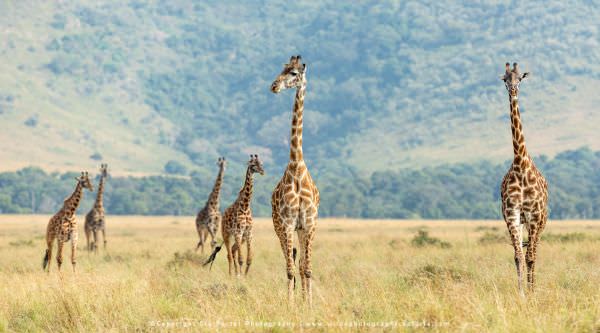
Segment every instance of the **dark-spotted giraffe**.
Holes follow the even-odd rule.
[[[312,305],[312,288],[311,284],[312,270],[312,244],[315,233],[320,199],[318,190],[310,175],[303,157],[302,143],[304,98],[307,83],[306,74],[307,69],[299,55],[292,57],[271,85],[271,92],[278,93],[284,89],[296,88],[292,118],[289,162],[282,178],[275,188],[272,195],[272,216],[275,231],[279,239],[286,262],[286,269],[288,281],[288,300],[292,302],[294,281],[293,234],[295,230],[298,234],[300,251],[299,268],[302,284],[303,295]]]
[[[243,264],[243,257],[241,253],[241,247],[244,242],[247,244],[246,267],[245,274],[247,274],[253,259],[252,242],[252,229],[253,223],[251,207],[251,202],[253,190],[253,174],[258,173],[264,176],[264,170],[262,164],[257,155],[251,155],[247,168],[245,182],[234,203],[225,210],[223,215],[222,232],[223,239],[227,252],[229,267],[229,274],[232,275],[232,266],[234,266],[236,275],[240,276]]]
[[[523,276],[526,263],[527,267],[527,278],[529,289],[533,291],[536,255],[536,251],[539,239],[547,221],[548,211],[548,195],[547,182],[535,165],[526,148],[525,141],[523,134],[518,101],[519,86],[522,80],[527,77],[528,73],[521,74],[516,63],[510,69],[510,64],[506,63],[504,75],[501,77],[505,84],[509,96],[511,125],[514,157],[512,164],[501,184],[502,211],[511,239],[515,254],[515,261],[518,277],[519,292],[524,296],[523,283]],[[523,253],[523,224],[528,232],[527,254]]]
[[[219,157],[217,163],[219,167],[219,171],[212,190],[204,207],[199,212],[196,218],[196,227],[199,238],[199,241],[196,247],[196,251],[200,246],[202,249],[202,254],[204,251],[204,244],[209,234],[211,237],[211,248],[214,248],[216,244],[216,234],[221,222],[220,201],[220,194],[226,163],[225,157]]]
[[[105,211],[103,203],[103,198],[105,183],[108,176],[108,168],[107,164],[101,164],[100,173],[100,177],[97,194],[94,206],[87,214],[85,220],[84,229],[86,237],[87,248],[89,251],[94,250],[96,253],[98,249],[98,231],[102,232],[103,243],[106,250],[107,241],[105,231]],[[90,243],[90,237],[93,236],[93,239]]]
[[[76,178],[77,182],[74,192],[67,198],[64,201],[63,207],[51,218],[47,226],[46,240],[47,244],[47,248],[43,262],[43,268],[50,270],[50,263],[52,256],[52,249],[54,240],[57,239],[57,254],[56,258],[59,272],[62,264],[62,255],[64,243],[71,241],[71,260],[73,271],[75,271],[76,259],[77,233],[77,225],[75,215],[77,209],[83,197],[83,188],[93,191],[93,186],[89,179],[87,172],[82,172],[80,177]]]

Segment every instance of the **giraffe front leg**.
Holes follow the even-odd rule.
[[[98,252],[98,240],[97,229],[94,228],[93,231],[93,240],[92,244],[94,252],[96,255]]]
[[[216,238],[217,240],[217,231],[221,223],[221,216],[215,216],[211,224],[211,228],[209,228],[210,233],[211,237],[211,251],[212,249],[213,251],[217,244]]]
[[[89,229],[86,224],[85,230],[86,242],[86,248],[88,251],[89,253],[91,250],[91,246],[90,241],[91,233],[90,229]]]
[[[298,262],[299,272],[301,280],[301,285],[302,289],[303,299],[306,300],[306,289],[305,262],[305,258],[306,250],[305,252],[306,236],[306,230],[298,230],[299,246],[299,255]]]
[[[514,257],[516,269],[517,269],[519,294],[524,297],[525,296],[523,286],[523,276],[525,269],[525,257],[522,248],[522,244],[523,234],[522,227],[520,219],[520,214],[519,210],[511,210],[506,213],[505,218],[507,225],[511,242],[514,248],[515,253]]]
[[[304,258],[304,270],[305,283],[304,281],[305,286],[306,300],[307,298],[310,307],[312,307],[312,245],[315,233],[314,219],[307,218],[307,227],[306,236],[304,242],[303,254]]]
[[[48,273],[50,272],[50,268],[52,257],[52,251],[53,247],[54,239],[53,237],[46,237],[48,238],[47,243],[47,248],[45,256],[43,262],[43,268],[46,269],[47,267],[47,271]]]
[[[198,227],[197,231],[199,239],[195,250],[198,251],[199,248],[202,248],[201,253],[202,254],[204,254],[204,250],[203,241],[204,241],[203,237],[204,235],[202,227],[200,227],[202,226]]]
[[[247,245],[247,250],[246,265],[245,274],[247,277],[249,269],[253,259],[253,254],[252,241],[253,235],[252,237],[252,233],[250,230],[246,239]]]
[[[286,269],[288,281],[288,301],[293,304],[294,277],[294,270],[293,247],[293,232],[291,228],[284,231],[284,235],[285,249],[284,254],[286,261]]]
[[[71,260],[73,272],[75,272],[76,264],[76,259],[77,239],[77,234],[78,233],[74,232],[71,238]]]
[[[231,244],[231,240],[229,236],[227,234],[223,233],[224,246],[226,247],[227,252],[227,256],[229,268],[229,274],[231,277],[232,273],[233,257],[232,251],[233,251]]]
[[[242,239],[243,235],[241,232],[237,233],[236,233],[235,237],[234,252],[234,256],[235,272],[237,277],[240,277],[243,265],[243,258],[241,249],[242,245]],[[237,262],[236,260],[237,257]]]
[[[107,242],[106,238],[105,227],[103,227],[101,231],[102,232],[103,244],[103,249],[106,250]],[[104,221],[102,222],[103,226],[105,225]]]

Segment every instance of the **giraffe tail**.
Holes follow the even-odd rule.
[[[216,247],[215,248],[212,253],[207,260],[203,265],[204,266],[210,264],[209,271],[212,267],[212,265],[218,253],[221,249],[223,244],[220,245]]]
[[[43,259],[43,269],[45,270],[47,266],[50,259],[49,256],[49,250],[47,249],[45,253],[45,255]]]

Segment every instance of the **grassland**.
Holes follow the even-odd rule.
[[[512,250],[504,238],[503,222],[350,220],[336,219],[321,219],[314,249],[314,307],[311,311],[300,300],[298,290],[297,305],[291,309],[286,306],[285,274],[282,256],[269,220],[257,219],[255,230],[255,260],[248,278],[228,278],[226,259],[222,252],[210,272],[201,266],[202,256],[191,252],[197,242],[192,217],[110,217],[108,221],[108,249],[96,255],[84,251],[85,236],[80,232],[77,274],[72,274],[68,258],[61,277],[55,269],[49,275],[41,271],[46,216],[0,216],[0,331],[120,331],[199,330],[237,324],[220,330],[249,331],[257,328],[244,325],[249,322],[271,325],[277,322],[298,325],[349,323],[397,322],[386,330],[444,331],[541,332],[573,331],[598,332],[600,326],[600,223],[587,221],[551,222],[539,250],[537,291],[525,300],[518,297]],[[265,327],[263,331],[288,331],[289,327]],[[414,239],[419,230],[425,230],[428,236]],[[348,327],[334,327],[338,331],[347,331]]]

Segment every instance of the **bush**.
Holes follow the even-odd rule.
[[[171,160],[166,163],[164,167],[164,171],[168,174],[180,175],[184,175],[187,174],[187,168],[181,163],[177,161]]]

